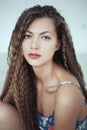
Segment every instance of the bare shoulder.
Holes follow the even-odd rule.
[[[63,105],[73,106],[71,107],[74,109],[82,110],[81,109],[81,107],[84,107],[85,103],[84,97],[82,93],[79,88],[78,88],[75,86],[71,84],[66,84],[64,85],[60,88],[59,89],[56,94],[56,100],[55,98],[56,102],[57,102]]]
[[[8,104],[4,103],[0,101],[0,130],[21,130],[20,118],[19,117],[17,110],[12,106]]]
[[[60,129],[68,130],[72,130],[75,129],[75,125],[76,123],[80,118],[80,116],[84,107],[85,107],[84,97],[78,88],[70,84],[67,84],[65,85],[59,89],[56,93],[55,104],[54,112],[55,116],[55,128]]]

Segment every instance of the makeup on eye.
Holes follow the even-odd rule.
[[[39,32],[32,32],[28,30],[27,30],[24,36],[24,39],[30,39],[36,36],[37,37],[39,37],[43,40],[47,41],[51,39],[51,38],[55,36],[55,34],[49,31]]]
[[[51,39],[51,37],[47,36],[41,36],[41,39],[47,41]],[[24,37],[24,39],[31,39],[32,37],[33,36],[29,34],[25,34]]]
[[[25,34],[24,37],[24,39],[31,39],[32,37],[33,36],[29,34]]]
[[[43,36],[40,38],[47,41],[51,39],[49,36]]]

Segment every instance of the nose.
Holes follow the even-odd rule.
[[[31,49],[39,49],[40,48],[39,43],[39,39],[37,38],[33,38],[31,44]]]

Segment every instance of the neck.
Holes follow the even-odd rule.
[[[37,81],[41,83],[43,87],[44,86],[51,86],[55,84],[55,78],[57,83],[58,82],[56,77],[55,70],[55,63],[50,63],[52,64],[48,64],[41,66],[37,67],[33,67],[33,69],[37,78]]]

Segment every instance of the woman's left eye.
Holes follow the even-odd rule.
[[[42,39],[45,40],[50,40],[50,37],[48,36],[42,36]]]

